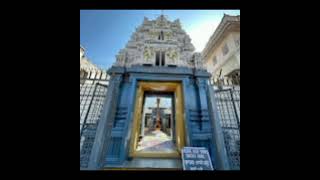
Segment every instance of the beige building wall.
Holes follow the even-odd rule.
[[[240,48],[241,47],[236,44],[237,39],[239,39],[240,35],[240,33],[230,33],[217,47],[208,57],[205,64],[209,72],[217,76],[222,68],[221,78],[229,73],[233,70],[236,69],[240,69]],[[228,53],[224,55],[223,52],[223,48],[226,44],[228,48]],[[214,58],[216,62],[214,63]]]
[[[230,73],[237,71],[240,75],[240,19],[238,22],[234,21],[230,21],[223,19],[220,24],[217,28],[216,31],[210,39],[206,46],[205,50],[201,53],[203,57],[205,66],[207,69],[213,76],[214,81],[217,81],[218,77],[219,79],[223,78],[224,81],[230,81]],[[223,52],[226,45],[227,46],[228,52],[224,54]],[[227,16],[227,18],[234,17],[226,15],[224,18]]]

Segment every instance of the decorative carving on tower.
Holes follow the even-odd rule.
[[[172,39],[172,32],[164,32],[165,39],[170,40]]]
[[[151,61],[151,59],[154,55],[154,52],[152,47],[146,46],[144,50],[144,59],[147,61]]]
[[[176,61],[178,57],[178,53],[176,49],[170,48],[169,49],[167,53],[167,55],[172,62],[175,63],[175,61]]]

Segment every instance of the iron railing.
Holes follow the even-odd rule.
[[[224,136],[225,146],[226,144],[226,149],[229,160],[230,168],[233,170],[240,170],[240,86],[224,86],[218,85],[220,86],[214,86],[216,103],[218,111],[218,114],[221,120],[221,124]]]
[[[90,156],[96,133],[96,129],[98,125],[100,116],[104,103],[108,86],[109,78],[105,71],[99,71],[93,72],[86,73],[83,77],[80,77],[80,168],[87,168],[88,166]]]

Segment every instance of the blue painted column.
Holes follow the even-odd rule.
[[[103,110],[101,114],[101,115],[97,129],[95,139],[91,153],[88,169],[99,169],[103,166],[104,156],[106,152],[106,150],[110,141],[110,136],[113,125],[115,115],[116,111],[118,97],[119,93],[119,89],[122,79],[122,74],[114,74],[114,72],[111,76],[109,83],[109,87],[108,88]]]
[[[208,78],[201,78],[197,77],[197,84],[199,92],[199,96],[201,111],[207,111],[208,109],[208,105],[206,95],[207,79]]]
[[[206,92],[207,86],[208,78],[203,78],[197,77],[197,81],[198,91],[198,96],[200,105],[199,110],[200,108],[200,121],[201,121],[200,125],[203,131],[204,129],[205,130],[207,128],[202,126],[206,125],[211,125],[209,124],[205,123],[209,121],[208,107],[207,94],[207,90]],[[207,133],[207,131],[204,131],[205,132]]]
[[[190,84],[190,81],[188,77],[185,77],[182,82],[183,86],[183,90],[184,104],[184,118],[185,132],[186,138],[185,136],[186,146],[190,146],[191,144],[191,132],[189,116],[189,112],[188,110],[190,109],[189,104],[190,99],[188,97],[189,88]]]
[[[121,161],[125,161],[128,158],[130,149],[130,145],[132,129],[132,125],[134,120],[135,102],[136,92],[137,86],[138,88],[137,79],[132,75],[130,75],[129,81],[130,87],[129,94],[126,96],[128,97],[127,102],[128,108],[128,112],[127,116],[124,130],[123,153],[121,153]]]
[[[207,95],[208,82],[208,78],[207,76],[201,77],[203,76],[197,77],[196,78],[196,79],[198,90],[199,106],[200,104],[199,110],[200,114],[199,125],[200,130],[195,138],[196,144],[202,146],[207,147],[211,155],[211,159],[214,167],[216,167],[215,146],[213,145],[212,138],[212,126],[210,122],[209,111]]]

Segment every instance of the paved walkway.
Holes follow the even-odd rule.
[[[159,130],[155,130],[145,135],[139,143],[138,146],[137,151],[140,151],[145,152],[143,151],[152,152],[156,151],[167,152],[171,152],[175,150],[175,146],[172,140],[172,137],[170,137],[166,134],[163,132]]]

